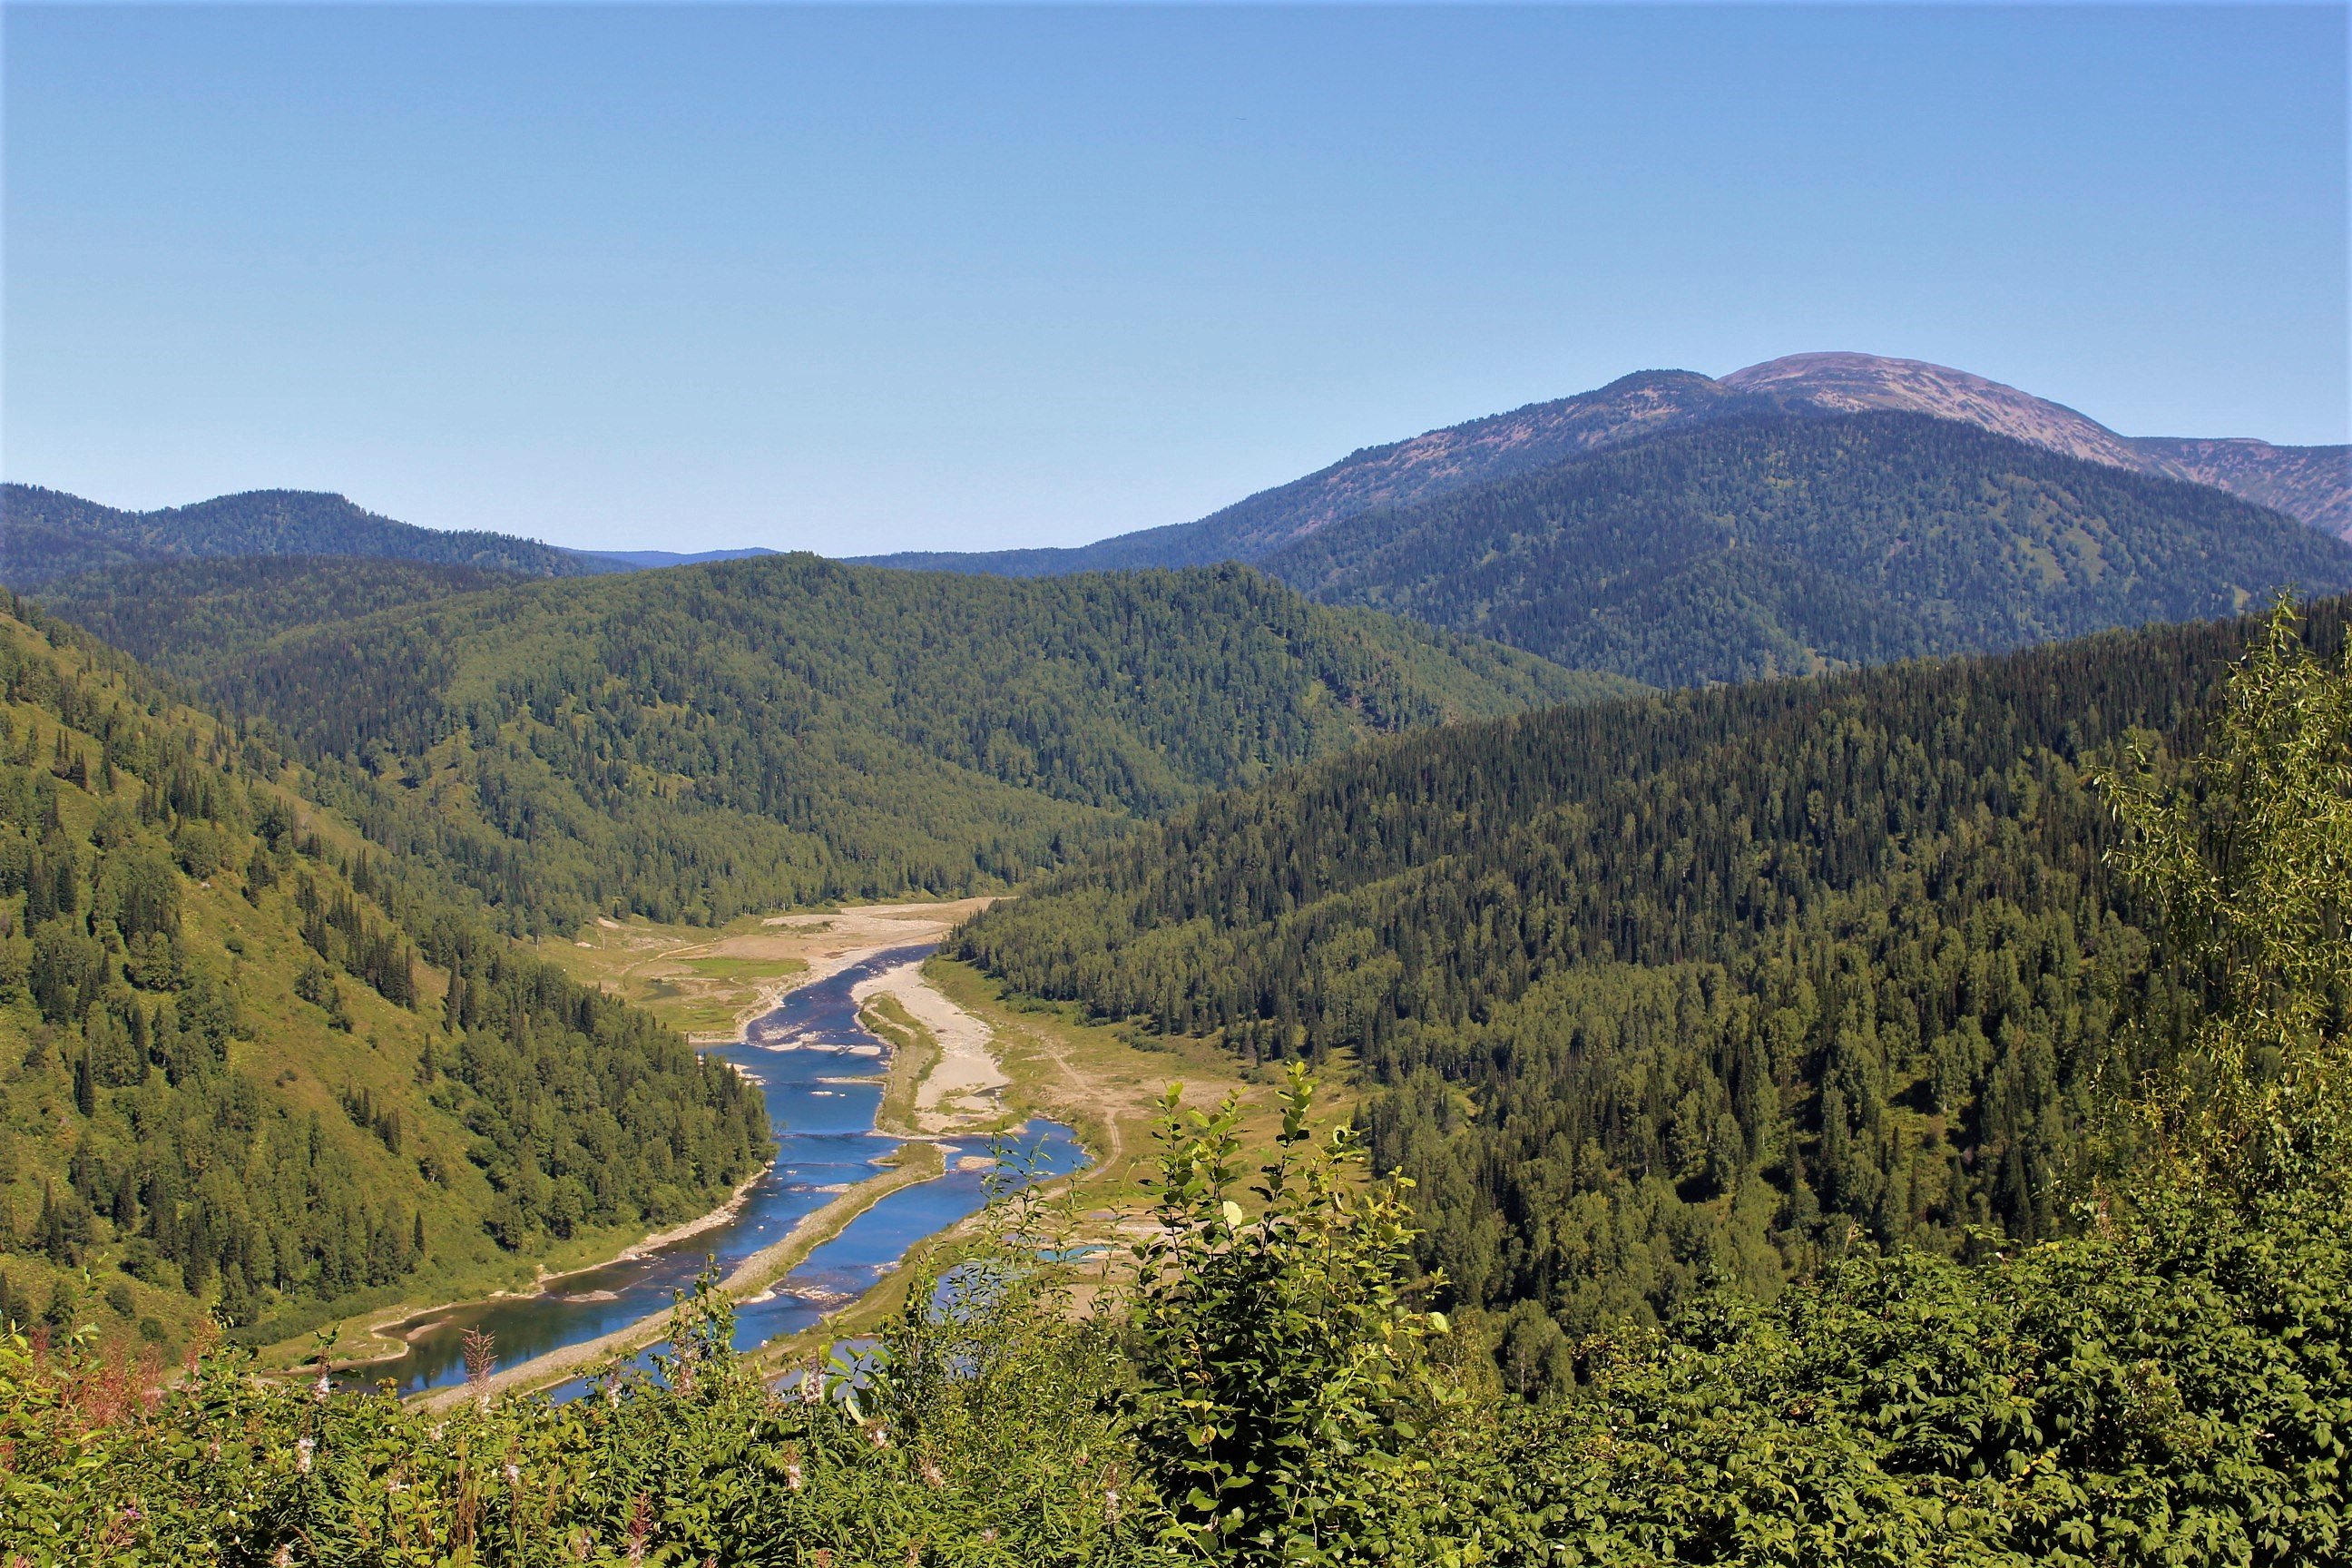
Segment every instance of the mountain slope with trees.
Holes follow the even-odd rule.
[[[491,531],[439,531],[404,523],[365,510],[340,495],[296,490],[256,490],[147,512],[126,511],[61,492],[22,484],[0,485],[0,581],[21,589],[74,574],[149,562],[235,556],[350,556],[420,562],[539,576],[569,576],[628,571],[629,563]]]
[[[1148,816],[1389,731],[1633,690],[1621,678],[1574,674],[1520,652],[1375,615],[1319,607],[1244,567],[1021,583],[848,567],[803,554],[467,594],[283,635],[255,651],[223,655],[208,628],[259,626],[291,600],[228,584],[209,611],[160,609],[142,626],[105,623],[232,711],[268,721],[320,768],[321,786],[380,842],[429,860],[497,905],[518,929],[569,929],[601,910],[703,921],[808,900],[999,888]]]
[[[1729,419],[1450,496],[1419,508],[1366,513],[1323,529],[1266,559],[1265,569],[1320,600],[1371,606],[1512,643],[1568,665],[1618,670],[1659,686],[1759,679],[1923,655],[1995,650],[2121,626],[2231,614],[2284,588],[2328,594],[2352,587],[2352,546],[2212,489],[2144,477],[1937,418],[1877,412],[1840,416],[1776,415]]]
[[[1024,990],[1163,1031],[1213,1035],[1255,1060],[1350,1053],[1380,1087],[1365,1115],[1379,1161],[1416,1179],[1425,1265],[1444,1268],[1458,1305],[1527,1311],[1526,1355],[1542,1379],[1565,1377],[1566,1339],[1615,1320],[1662,1321],[1703,1287],[1734,1281],[1758,1299],[1853,1241],[1960,1253],[1976,1226],[2030,1241],[2065,1230],[2064,1194],[2090,1155],[2095,1110],[2148,1068],[2200,1010],[2192,979],[2159,959],[2148,910],[2109,874],[2112,816],[2083,782],[2091,759],[2143,731],[2192,748],[2242,626],[2221,623],[2105,635],[1992,658],[1908,663],[1829,679],[1732,687],[1452,728],[1385,743],[1210,800],[1058,874],[962,928],[960,952]],[[2345,637],[2345,600],[2313,606],[2312,641],[2332,654]]]
[[[516,573],[412,561],[324,556],[246,556],[123,564],[49,579],[32,592],[42,605],[135,657],[151,668],[190,680],[260,647],[285,632],[305,626],[345,624],[381,611],[526,581]]]
[[[1902,411],[1952,420],[2068,455],[2157,478],[2181,479],[2214,488],[2288,515],[2334,536],[2352,541],[2352,447],[2342,446],[2279,446],[2255,439],[2125,437],[2071,408],[1963,371],[1913,360],[1846,353],[1796,354],[1744,368],[1721,379],[1724,388],[1829,412]]]
[[[0,609],[0,1317],[68,1326],[93,1315],[120,1333],[176,1342],[209,1315],[263,1340],[380,1301],[503,1287],[527,1279],[550,1247],[614,1247],[707,1209],[766,1157],[768,1135],[760,1099],[723,1068],[700,1062],[675,1033],[514,949],[477,913],[300,794],[304,775],[257,738],[171,703],[121,655],[10,598]]]

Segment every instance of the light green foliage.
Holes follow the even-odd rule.
[[[2178,960],[2194,974],[2209,998],[2182,1071],[2156,1086],[2148,1105],[2168,1152],[2185,1167],[2235,1182],[2269,1182],[2294,1171],[2343,1175],[2347,1131],[2347,1015],[2352,1015],[2352,642],[2332,668],[2304,647],[2293,605],[2282,599],[2230,681],[2205,754],[2174,762],[2143,739],[2131,747],[2131,765],[2095,774],[2129,835],[2113,856],[2159,907]]]
[[[1921,1255],[1852,1257],[1762,1307],[1729,1295],[1694,1303],[1662,1331],[1622,1326],[1573,1345],[1581,1388],[1540,1405],[1506,1395],[1450,1354],[1452,1335],[1400,1300],[1407,1216],[1395,1190],[1355,1187],[1345,1138],[1311,1138],[1308,1083],[1292,1080],[1285,1154],[1267,1173],[1256,1218],[1238,1209],[1229,1110],[1174,1121],[1167,1131],[1163,1235],[1142,1249],[1148,1274],[1121,1316],[1073,1316],[1050,1218],[1034,1203],[998,1201],[982,1241],[938,1259],[877,1344],[765,1388],[733,1356],[731,1308],[707,1278],[677,1311],[658,1381],[616,1370],[572,1404],[483,1399],[448,1415],[251,1380],[235,1356],[206,1356],[172,1387],[75,1343],[58,1352],[0,1338],[0,1547],[32,1563],[779,1563],[842,1568],[1349,1564],[1360,1568],[1546,1568],[1678,1563],[1801,1568],[2275,1568],[2340,1562],[2352,1543],[2346,1432],[2352,1431],[2352,1214],[2284,1189],[2236,1206],[2178,1201],[2162,1192],[2082,1236],[1959,1263]]]
[[[1341,1563],[1387,1555],[1412,1510],[1397,1506],[1402,1495],[1427,1488],[1428,1468],[1418,1439],[1434,1400],[1422,1366],[1422,1340],[1446,1328],[1443,1317],[1411,1310],[1400,1293],[1412,1236],[1402,1182],[1358,1186],[1362,1153],[1350,1127],[1312,1131],[1313,1080],[1295,1063],[1285,1091],[1278,1157],[1261,1168],[1255,1218],[1242,1205],[1238,1103],[1230,1095],[1214,1112],[1181,1110],[1176,1088],[1166,1095],[1157,1230],[1136,1248],[1139,1270],[1131,1330],[1139,1387],[1130,1398],[1137,1445],[1174,1516],[1171,1536],[1216,1561],[1252,1564]]]
[[[0,1338],[0,1545],[29,1564],[377,1564],[776,1563],[805,1568],[1149,1568],[1197,1560],[1155,1542],[1163,1522],[1101,1395],[1117,1380],[1116,1348],[1099,1326],[1069,1321],[1023,1238],[1034,1218],[1008,1207],[1000,1237],[957,1258],[942,1289],[920,1289],[880,1358],[838,1359],[781,1388],[767,1387],[731,1352],[732,1308],[707,1277],[678,1306],[656,1377],[613,1371],[591,1394],[558,1407],[536,1398],[474,1402],[444,1415],[415,1411],[384,1396],[322,1395],[303,1385],[257,1385],[234,1356],[213,1355],[161,1398],[143,1393],[144,1381],[76,1347],[47,1355]]]

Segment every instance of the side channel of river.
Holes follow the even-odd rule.
[[[501,1370],[625,1327],[664,1309],[715,1254],[722,1276],[752,1254],[787,1236],[799,1221],[876,1171],[899,1142],[875,1131],[887,1047],[858,1026],[853,990],[866,979],[929,955],[932,945],[887,950],[785,995],[778,1007],[753,1022],[742,1041],[707,1050],[738,1067],[761,1085],[778,1142],[776,1159],[727,1222],[637,1257],[559,1277],[538,1294],[496,1298],[421,1315],[390,1330],[410,1343],[405,1355],[353,1369],[352,1382],[371,1384],[389,1377],[404,1395],[463,1380],[462,1337],[476,1328],[491,1334]],[[808,1326],[877,1282],[913,1246],[981,1207],[982,1171],[961,1167],[989,1151],[985,1139],[949,1142],[944,1175],[887,1194],[814,1252],[778,1286],[738,1306],[736,1343],[744,1350]],[[1087,1158],[1066,1126],[1036,1121],[1013,1135],[1023,1147],[1042,1144],[1042,1172],[1055,1175],[1078,1168]]]

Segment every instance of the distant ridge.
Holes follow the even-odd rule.
[[[779,553],[764,547],[747,547],[688,553],[662,551],[607,552],[582,552],[597,559],[617,563],[632,568],[660,569],[676,566],[748,559]]]
[[[1255,494],[1201,520],[1129,533],[1080,547],[977,552],[913,552],[859,558],[869,564],[1025,576],[1139,566],[1198,564],[1226,559],[1258,562],[1337,521],[1382,508],[1408,506],[1699,424],[1768,411],[1843,416],[1873,412],[1909,412],[1972,426],[2083,460],[2213,488],[2284,513],[2329,534],[2352,542],[2352,447],[2279,447],[2260,440],[2124,437],[2077,411],[1964,371],[1913,360],[1846,353],[1789,355],[1714,378],[1688,371],[1654,370],[1630,374],[1596,390],[1426,432],[1408,439],[1360,449],[1316,473]]]
[[[236,557],[325,557],[417,563],[533,577],[581,576],[738,560],[777,553],[762,546],[690,552],[662,551],[576,551],[514,535],[478,531],[441,531],[408,524],[368,511],[336,492],[256,490],[147,512],[122,510],[63,492],[21,484],[0,485],[0,583],[24,589],[71,575],[138,564]]]
[[[417,527],[368,511],[337,493],[264,489],[145,512],[123,510],[56,490],[18,484],[0,485],[0,582],[22,589],[73,574],[137,563],[221,557],[335,556],[410,561],[543,577],[586,575],[629,570],[624,563],[514,536],[485,531],[446,531]]]
[[[1475,485],[1412,506],[1368,510],[1307,534],[1263,560],[1261,568],[1317,599],[1383,610],[1516,646],[1572,668],[1611,669],[1655,685],[1701,685],[1963,652],[1990,652],[2118,627],[2230,616],[2285,588],[2328,595],[2352,589],[2352,545],[2218,489],[2078,458],[1967,422],[1874,408],[1847,414],[1784,411],[1700,423],[1539,470]]]

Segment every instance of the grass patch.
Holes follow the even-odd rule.
[[[829,918],[814,913],[789,931],[768,926],[761,916],[745,917],[718,929],[659,923],[639,919],[594,921],[569,939],[545,939],[537,945],[541,953],[578,978],[644,1007],[680,1031],[696,1036],[730,1035],[810,968],[805,959],[791,950],[797,936],[824,930]]]
[[[877,1111],[876,1124],[877,1131],[910,1136],[919,1132],[915,1115],[921,1088],[941,1058],[942,1051],[937,1038],[892,995],[876,992],[859,1007],[859,1025],[891,1047],[884,1091]]]

